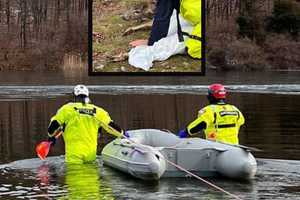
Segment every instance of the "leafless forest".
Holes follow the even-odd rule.
[[[209,63],[218,68],[227,69],[257,70],[264,69],[283,69],[287,70],[300,68],[300,57],[298,52],[300,51],[299,33],[300,25],[300,0],[207,0],[206,9],[207,19],[206,21],[207,25],[208,59]]]
[[[68,54],[75,54],[85,58],[87,50],[87,22],[88,0],[0,0],[0,69],[20,70],[45,69],[55,69],[63,62],[63,58]]]
[[[271,67],[283,69],[300,68],[300,58],[299,54],[300,48],[299,36],[300,18],[300,0],[206,0],[206,9],[207,55],[210,66],[219,67],[225,69],[258,69]],[[88,0],[0,0],[0,70],[41,70],[58,69],[67,55],[75,55],[83,59],[87,59],[88,31],[88,20],[87,16],[88,10]],[[103,2],[115,2],[118,0],[106,0]],[[147,0],[151,6],[155,0]]]

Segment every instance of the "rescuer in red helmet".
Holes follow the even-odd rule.
[[[199,131],[204,130],[205,135],[207,139],[220,142],[232,144],[239,144],[238,136],[239,130],[241,125],[243,125],[245,120],[242,113],[236,107],[225,102],[226,98],[226,91],[225,87],[221,84],[211,84],[208,89],[208,97],[209,105],[201,109],[198,113],[198,117],[192,122],[184,129],[179,131],[179,137],[184,138],[190,135],[192,136]]]

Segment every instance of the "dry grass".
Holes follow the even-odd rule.
[[[268,37],[264,48],[266,56],[267,61],[273,66],[277,69],[299,70],[300,68],[300,41],[299,39],[296,41],[289,36],[281,34],[275,34]]]
[[[94,62],[93,63],[94,71],[101,72],[144,72],[143,70],[135,68],[129,65],[126,57],[120,61],[114,62],[114,57],[118,55],[123,55],[130,51],[129,43],[134,40],[139,39],[148,39],[151,30],[141,30],[127,35],[123,35],[127,28],[139,25],[153,19],[153,13],[151,13],[151,8],[149,8],[149,0],[110,0],[103,2],[104,1],[94,0],[93,23],[93,32],[99,34],[99,39],[97,42],[94,38],[93,47],[94,56],[93,57]],[[165,61],[159,62],[155,62],[153,66],[149,72],[199,72],[201,64],[201,61],[193,59],[187,56],[174,56]]]
[[[87,11],[86,7],[81,7],[86,3],[84,0],[72,1],[56,4],[57,1],[50,1],[42,7],[48,12],[34,12],[34,6],[39,2],[27,0],[28,5],[21,8],[18,7],[18,1],[14,0],[10,0],[9,6],[12,13],[17,11],[21,12],[17,15],[14,14],[6,15],[4,13],[6,7],[0,6],[1,19],[0,24],[0,70],[58,70],[62,69],[62,65],[66,54],[71,54],[79,56],[81,58],[87,57],[88,39],[87,24]],[[67,9],[67,4],[73,9]],[[27,18],[19,17],[17,16],[27,16]],[[60,12],[55,12],[59,9]],[[26,15],[22,13],[28,13]]]
[[[235,14],[225,20],[220,18],[210,18],[207,29],[207,37],[208,61],[218,69],[223,69],[228,70],[232,69],[239,70],[271,70],[277,69],[300,70],[300,38],[292,38],[284,34],[263,33],[265,38],[263,42],[258,43],[257,40],[252,41],[246,38],[241,38],[238,33],[238,27],[236,23],[236,18],[239,14]],[[260,21],[263,21],[266,16],[271,14],[273,4],[266,4],[265,12],[261,12]]]
[[[266,60],[265,55],[263,49],[250,40],[246,38],[238,40],[237,40],[229,44],[226,50],[225,60],[226,62],[226,67],[229,68],[239,68],[245,70],[257,70],[265,68],[268,66]]]

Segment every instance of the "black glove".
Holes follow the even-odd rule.
[[[54,146],[56,142],[56,138],[54,136],[52,137],[48,137],[48,141],[51,142],[51,145]]]

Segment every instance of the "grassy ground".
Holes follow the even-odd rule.
[[[97,34],[97,39],[94,39],[93,46],[93,67],[95,72],[143,72],[143,70],[135,68],[129,65],[126,55],[130,49],[129,43],[134,40],[139,39],[148,39],[150,30],[140,30],[124,36],[123,34],[127,28],[135,26],[151,21],[153,16],[148,13],[149,9],[147,0],[94,0],[93,9],[93,33]],[[200,72],[201,61],[193,59],[187,56],[182,55],[178,55],[172,57],[165,61],[159,62],[155,62],[153,66],[150,70],[150,72]]]

